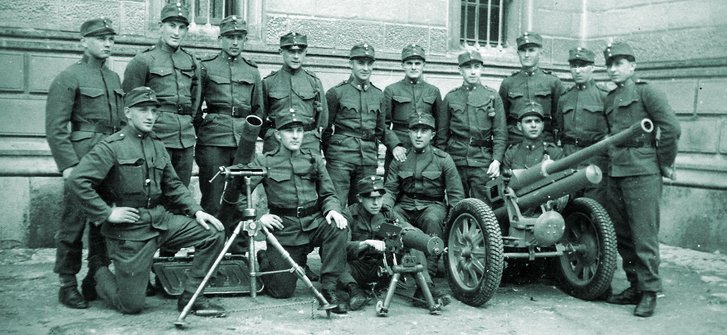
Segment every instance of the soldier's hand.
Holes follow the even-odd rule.
[[[671,180],[676,180],[677,178],[676,174],[676,170],[674,166],[660,166],[661,174],[662,176]]]
[[[111,214],[108,216],[107,221],[110,223],[135,223],[140,219],[140,215],[138,209],[130,207],[119,207],[113,206]]]
[[[497,160],[493,160],[493,161],[489,166],[487,173],[488,177],[492,178],[496,178],[499,177],[500,173],[500,162]]]
[[[378,240],[374,240],[370,239],[372,240],[365,240],[364,243],[365,243],[379,252],[384,252],[386,248],[385,243],[386,242]]]
[[[195,214],[195,218],[198,223],[204,228],[208,231],[210,229],[208,223],[213,225],[218,231],[224,231],[224,227],[220,220],[209,214],[205,212],[201,211],[197,211]]]
[[[341,214],[334,210],[330,210],[326,216],[326,220],[330,225],[333,220],[335,222],[336,226],[340,229],[345,229],[347,226],[347,219]]]
[[[400,162],[404,162],[406,159],[406,149],[402,146],[396,146],[392,151],[394,159],[395,159]]]
[[[62,174],[63,180],[67,180],[72,172],[73,171],[73,167],[69,167],[62,171]]]
[[[277,230],[282,230],[284,227],[282,219],[278,216],[273,214],[264,214],[259,219],[260,223],[264,225],[268,230],[279,229]]]

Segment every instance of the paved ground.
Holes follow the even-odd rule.
[[[177,319],[176,301],[159,297],[148,297],[144,313],[136,316],[122,316],[98,301],[85,310],[66,309],[57,302],[57,280],[52,271],[53,249],[0,249],[0,333],[11,334],[249,334],[513,334],[727,334],[727,256],[664,246],[662,271],[665,290],[660,296],[656,315],[645,320],[631,316],[632,306],[616,306],[598,302],[586,302],[567,296],[544,280],[535,283],[500,287],[492,300],[480,308],[469,307],[457,301],[446,307],[441,315],[430,315],[424,310],[412,307],[404,298],[395,298],[388,317],[376,317],[374,305],[369,305],[364,310],[326,319],[325,313],[317,311],[310,292],[300,284],[295,298],[281,301],[260,295],[255,301],[248,296],[213,298],[233,312],[226,318],[214,319],[188,316],[188,329],[178,331],[171,323]],[[613,285],[618,291],[627,284],[619,269]],[[443,278],[437,284],[447,287]]]

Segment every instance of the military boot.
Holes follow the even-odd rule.
[[[638,304],[640,300],[642,295],[641,291],[632,286],[618,294],[612,295],[606,299],[606,302],[613,304],[624,305],[630,305],[628,304],[634,305]]]
[[[451,303],[451,297],[446,293],[436,288],[433,283],[428,283],[429,290],[436,305],[438,298],[441,302],[442,306],[446,306]],[[412,301],[412,305],[416,307],[427,308],[429,307],[425,297],[421,288],[418,286],[413,296]]]
[[[656,292],[648,291],[642,291],[641,298],[638,304],[635,308],[634,313],[635,316],[644,317],[651,317],[654,313],[654,309],[655,311],[657,297],[656,296]]]
[[[359,287],[356,283],[351,283],[347,285],[347,290],[349,294],[350,299],[349,300],[349,304],[350,310],[355,311],[360,309],[366,304],[368,299],[364,293]]]
[[[334,288],[322,288],[321,293],[326,300],[330,304],[336,307],[330,311],[336,314],[347,314],[348,310],[346,304],[340,303]]]
[[[199,295],[192,305],[190,311],[196,314],[201,316],[205,316],[220,317],[225,316],[225,309],[221,306],[211,303],[207,298],[202,295]],[[185,290],[179,298],[177,302],[178,306],[178,311],[182,311],[192,298],[193,293]]]
[[[75,309],[84,309],[88,308],[88,304],[79,292],[76,286],[64,286],[59,289],[59,302],[67,307]]]
[[[88,258],[88,267],[89,269],[85,277],[82,282],[81,287],[81,292],[83,296],[86,301],[93,301],[97,299],[98,295],[96,289],[96,281],[94,276],[100,267],[104,266],[108,266],[108,261],[104,262],[101,256],[95,255]]]

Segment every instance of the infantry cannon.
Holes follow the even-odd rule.
[[[451,211],[447,221],[444,238],[447,248],[445,260],[450,286],[455,297],[468,305],[479,306],[491,299],[501,280],[505,259],[531,259],[557,256],[556,264],[559,287],[569,294],[582,299],[591,300],[600,296],[609,288],[616,264],[616,238],[613,225],[606,211],[598,202],[584,197],[573,199],[565,206],[556,206],[557,200],[572,194],[591,184],[598,184],[602,178],[601,170],[595,165],[575,169],[581,162],[607,151],[610,146],[624,145],[638,137],[653,132],[653,123],[647,118],[625,130],[557,161],[548,160],[525,170],[505,171],[502,176],[487,183],[487,199],[468,198],[457,204]]]

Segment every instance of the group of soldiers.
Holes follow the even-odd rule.
[[[233,165],[247,115],[255,115],[265,121],[259,135],[264,140],[263,153],[248,164],[266,168],[267,175],[251,178],[251,186],[263,185],[270,211],[258,218],[298,264],[306,264],[307,255],[317,246],[321,257],[320,282],[322,295],[341,313],[362,308],[368,300],[363,287],[383,280],[377,268],[385,247],[374,235],[381,223],[388,220],[441,237],[448,210],[465,197],[486,198],[485,183],[508,169],[522,169],[575,152],[648,116],[660,130],[659,143],[651,134],[612,149],[609,154],[584,163],[598,164],[609,178],[584,193],[602,203],[612,214],[630,288],[607,299],[611,303],[637,304],[635,315],[651,316],[661,284],[658,274],[659,201],[662,175],[672,178],[679,125],[663,94],[633,77],[636,64],[632,48],[626,43],[611,43],[604,52],[608,74],[618,87],[610,92],[593,80],[594,52],[581,47],[570,50],[568,60],[575,85],[566,91],[557,76],[539,67],[543,41],[539,34],[528,32],[516,39],[522,69],[503,81],[498,92],[480,83],[484,62],[479,51],[466,51],[457,57],[463,84],[442,97],[438,88],[424,81],[425,50],[417,44],[405,45],[400,56],[405,78],[380,90],[369,81],[376,58],[373,46],[362,42],[350,50],[351,77],[326,92],[316,74],[304,68],[308,36],[292,32],[279,38],[283,67],[262,79],[255,63],[241,55],[248,34],[245,20],[228,15],[220,24],[220,54],[200,61],[180,47],[190,23],[186,7],[170,3],[162,9],[158,43],[134,57],[125,70],[123,83],[106,65],[116,34],[109,19],[91,19],[80,27],[84,57],[57,76],[49,89],[46,117],[47,138],[53,155],[66,183],[64,213],[58,234],[55,271],[60,279],[59,301],[70,308],[86,308],[98,296],[125,314],[142,311],[154,253],[172,253],[182,247],[193,246],[196,254],[177,307],[182,310],[222,249],[235,221],[216,218],[235,218],[246,199],[245,185],[231,183],[223,196],[224,178],[212,178],[221,166]],[[293,296],[297,277],[289,271],[262,277],[268,294],[279,299]],[[425,279],[435,298],[449,300],[444,291],[436,289],[430,277],[438,275],[438,257],[415,255],[426,268]],[[290,267],[276,249],[249,256],[257,258],[263,271]],[[83,227],[89,226],[88,271],[79,293],[76,278],[81,266]],[[196,205],[188,188],[194,159],[198,165],[202,202]],[[192,310],[225,311],[202,296],[193,303]],[[385,176],[377,176],[379,144],[386,145]]]

